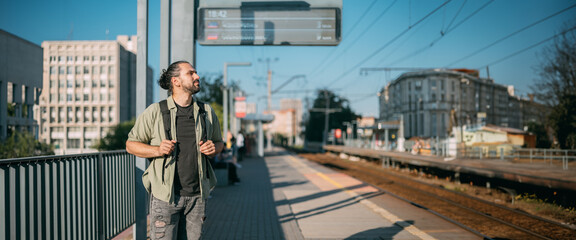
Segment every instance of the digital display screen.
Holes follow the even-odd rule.
[[[200,8],[199,12],[198,33],[198,42],[203,45],[333,45],[337,45],[340,41],[340,10],[336,8],[288,9],[239,8],[235,9],[213,8]]]

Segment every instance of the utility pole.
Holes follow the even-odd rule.
[[[267,111],[270,112],[271,110],[271,96],[272,92],[271,90],[272,72],[270,68],[270,63],[278,61],[278,58],[270,59],[271,58],[267,58],[265,59],[258,59],[259,62],[266,62],[267,68],[267,79],[268,83],[267,90]]]
[[[227,138],[228,128],[228,105],[229,101],[228,100],[228,96],[227,71],[229,66],[251,66],[251,62],[226,62],[224,63],[223,72],[223,84],[222,88],[223,94],[223,126],[223,134],[224,132],[223,138],[225,139]],[[231,98],[234,96],[230,96]]]
[[[341,108],[337,108],[331,109],[330,106],[330,99],[328,95],[328,90],[324,90],[324,96],[326,100],[326,105],[324,109],[318,108],[313,108],[309,110],[312,112],[324,112],[325,114],[325,123],[323,135],[322,146],[325,146],[327,142],[328,131],[329,115],[330,113],[339,112],[343,110]]]

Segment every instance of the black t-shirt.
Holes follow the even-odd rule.
[[[176,163],[175,180],[174,185],[176,194],[183,196],[192,196],[200,194],[199,173],[198,169],[196,131],[194,117],[194,102],[190,106],[184,107],[179,106],[176,104],[177,108],[176,119],[176,135],[178,140],[179,150],[178,159]]]

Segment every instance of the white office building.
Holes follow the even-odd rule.
[[[96,151],[92,147],[98,140],[106,135],[111,127],[135,117],[135,106],[136,94],[146,94],[148,106],[152,101],[152,76],[150,67],[147,82],[147,93],[136,93],[136,36],[118,36],[117,40],[95,41],[46,41],[42,43],[44,53],[43,64],[43,89],[40,99],[40,113],[38,119],[41,140],[55,145],[55,154],[70,154]]]

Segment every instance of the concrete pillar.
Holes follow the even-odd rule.
[[[147,68],[148,64],[148,57],[147,53],[148,47],[148,0],[137,0],[137,46],[136,81],[136,93],[146,93],[148,74]],[[142,175],[149,164],[146,159],[137,157],[136,158],[134,179],[135,183],[135,222],[133,230],[134,239],[141,240],[147,239],[147,216],[149,211],[148,207],[149,197],[142,183]],[[136,94],[136,114],[139,115],[146,109],[146,98],[145,94]]]
[[[258,122],[257,129],[258,133],[257,140],[258,152],[258,156],[263,157],[264,155],[264,147],[263,130],[263,126],[262,121],[256,121]]]
[[[7,81],[4,79],[0,79],[0,140],[4,140],[7,136]]]

